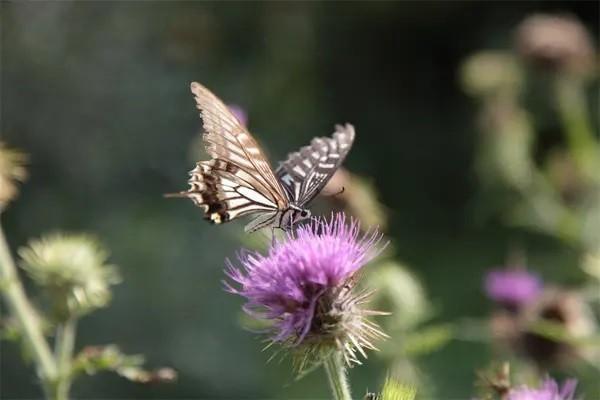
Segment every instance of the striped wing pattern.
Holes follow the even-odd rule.
[[[274,219],[278,211],[287,208],[289,203],[286,194],[257,143],[247,130],[215,95],[203,86],[194,82],[191,87],[203,124],[204,134],[203,139],[211,160],[199,162],[190,173],[190,189],[182,194],[204,210],[206,218],[215,223],[222,223],[243,215],[254,213],[262,213],[260,226],[250,226],[251,230],[257,229]]]
[[[277,177],[286,191],[290,201],[301,207],[307,205],[319,193],[341,164],[351,148],[355,135],[354,127],[350,124],[336,125],[333,137],[326,137],[314,138],[309,145],[302,148],[297,152],[291,153],[285,162],[281,163],[276,172]]]

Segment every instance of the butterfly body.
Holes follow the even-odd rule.
[[[255,219],[246,226],[246,230],[251,232],[266,227],[290,230],[297,223],[311,216],[307,206],[328,181],[344,159],[352,144],[354,137],[354,128],[349,124],[337,126],[333,137],[315,138],[309,145],[292,154],[274,172],[254,139],[248,131],[216,96],[202,85],[193,82],[191,86],[205,131],[203,138],[208,154],[213,158],[208,161],[200,161],[190,173],[189,190],[170,196],[189,198],[204,211],[206,219],[215,224],[221,224],[245,215],[255,215]]]

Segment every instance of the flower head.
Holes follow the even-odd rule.
[[[119,276],[114,266],[105,264],[108,254],[92,237],[81,235],[73,235],[53,234],[32,241],[25,247],[18,250],[22,260],[21,265],[37,283],[47,291],[53,304],[55,316],[62,319],[74,314],[79,315],[84,314],[93,309],[103,307],[109,302],[111,295],[109,286],[119,282]]]
[[[594,68],[595,51],[591,36],[579,20],[569,15],[559,15],[537,14],[527,17],[518,27],[516,33],[516,46],[521,56],[528,61],[551,70],[580,74],[585,74]]]
[[[490,299],[510,308],[519,308],[533,301],[539,296],[542,291],[542,281],[538,276],[524,269],[508,268],[506,269],[496,269],[489,272],[486,277],[484,285],[486,294]]]
[[[0,210],[10,201],[16,197],[18,190],[15,182],[24,180],[27,176],[27,172],[24,166],[27,159],[26,155],[18,151],[7,148],[1,141],[0,144]]]
[[[344,214],[339,213],[329,220],[315,219],[310,223],[299,227],[295,233],[289,233],[284,241],[275,243],[266,256],[256,252],[240,253],[238,259],[243,268],[237,268],[228,261],[227,276],[240,287],[226,283],[227,290],[248,299],[244,309],[249,315],[272,321],[272,341],[281,343],[290,347],[304,350],[303,354],[317,355],[316,350],[337,349],[342,351],[347,363],[357,362],[356,350],[366,357],[363,348],[373,348],[372,340],[384,335],[375,324],[365,318],[370,315],[381,314],[361,308],[370,293],[354,291],[361,268],[375,256],[381,236],[377,231],[360,235],[359,224],[352,220],[348,225]]]
[[[547,377],[538,388],[534,389],[524,386],[511,389],[507,398],[509,400],[573,400],[577,383],[576,379],[570,379],[566,380],[561,388],[555,380],[548,378]]]

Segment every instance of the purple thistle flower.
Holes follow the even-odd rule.
[[[271,321],[271,341],[281,343],[290,348],[301,349],[307,354],[318,356],[316,349],[338,349],[342,351],[347,363],[359,363],[354,352],[358,351],[366,358],[363,348],[375,349],[371,341],[384,335],[375,324],[367,320],[367,316],[383,313],[362,309],[361,305],[365,303],[370,293],[364,292],[354,293],[359,271],[368,262],[381,250],[378,244],[382,236],[376,231],[361,235],[358,222],[352,220],[347,225],[345,214],[339,213],[329,220],[313,219],[311,223],[300,226],[295,233],[287,233],[284,241],[276,242],[265,257],[257,252],[244,252],[237,255],[242,268],[236,268],[228,259],[226,273],[240,288],[236,288],[226,282],[226,287],[229,292],[243,296],[248,300],[243,309],[250,315]]]
[[[490,299],[511,309],[517,309],[535,300],[541,293],[543,288],[541,279],[536,275],[524,269],[512,268],[496,269],[489,272],[485,278],[485,292]]]
[[[533,389],[526,386],[511,389],[506,400],[573,400],[577,383],[576,379],[567,379],[561,389],[556,381],[550,378],[546,378],[542,383],[539,388]]]

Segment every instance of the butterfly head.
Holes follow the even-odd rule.
[[[296,211],[294,215],[294,223],[299,222],[305,219],[307,219],[311,217],[311,213],[310,210],[306,209],[305,209],[296,210]]]
[[[290,205],[290,206],[282,215],[280,223],[280,227],[285,230],[290,230],[294,225],[303,220],[310,218],[311,214],[310,210],[299,207],[294,205]]]

